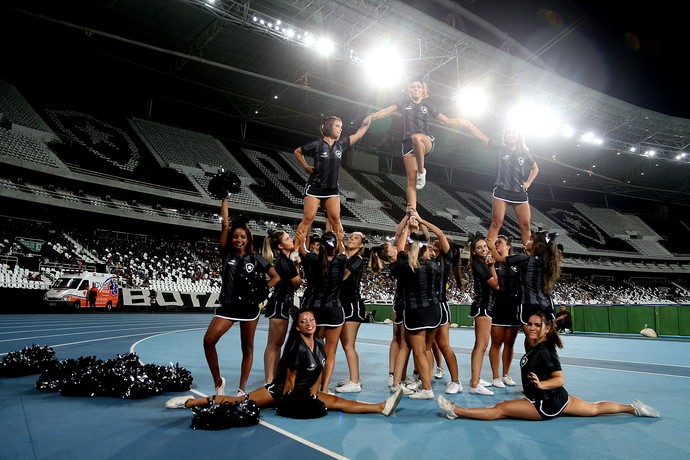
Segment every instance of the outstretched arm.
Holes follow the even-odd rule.
[[[447,238],[440,228],[431,223],[427,221],[422,219],[417,215],[417,218],[422,228],[426,227],[430,230],[436,235],[439,240],[440,246],[443,252],[446,253],[450,252],[450,244]]]
[[[453,124],[465,127],[470,135],[471,135],[487,145],[489,144],[489,138],[470,121],[465,119],[458,118],[454,119],[454,123],[447,123],[449,124]]]
[[[350,145],[352,145],[359,141],[364,135],[368,129],[370,125],[371,121],[371,116],[367,116],[363,121],[360,127],[355,133],[350,136]]]
[[[397,104],[393,104],[393,105],[372,114],[367,117],[368,118],[373,121],[374,120],[384,118],[389,116],[394,113],[397,109]]]

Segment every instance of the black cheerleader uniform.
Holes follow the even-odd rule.
[[[403,125],[402,152],[403,157],[413,152],[411,139],[413,134],[419,133],[426,134],[432,140],[432,146],[427,155],[433,151],[434,145],[434,138],[431,134],[429,123],[429,118],[436,119],[440,113],[435,106],[424,100],[416,104],[408,95],[395,103],[397,110],[402,113]]]
[[[357,322],[366,322],[366,312],[364,302],[360,294],[360,285],[365,266],[364,261],[361,255],[357,254],[347,259],[346,269],[350,272],[348,277],[343,281],[340,293],[342,304],[346,321]]]
[[[326,280],[321,273],[321,267],[319,263],[318,255],[304,258],[303,265],[308,265],[309,269],[313,271],[314,289],[308,303],[305,307],[313,310],[317,326],[335,327],[340,326],[344,323],[345,319],[343,308],[340,299],[340,294],[347,258],[346,254],[340,254],[329,260],[329,268]]]
[[[519,283],[517,266],[509,266],[504,263],[496,263],[495,268],[499,283],[499,290],[495,292],[495,300],[492,312],[492,326],[517,327],[523,325],[519,318],[519,308],[518,285]]]
[[[441,310],[442,316],[440,325],[444,325],[450,322],[450,310],[447,295],[447,287],[450,281],[452,261],[452,255],[449,251],[448,253],[440,253],[437,259],[441,274],[439,278],[440,280],[438,287]]]
[[[269,318],[275,318],[287,320],[289,319],[290,310],[294,307],[294,290],[291,280],[299,275],[294,262],[287,257],[284,253],[280,252],[274,263],[275,268],[280,276],[280,282],[274,287],[273,294],[268,300],[265,310],[264,315]]]
[[[532,313],[538,309],[544,310],[554,318],[554,310],[552,300],[550,296],[543,291],[543,281],[541,264],[538,257],[521,254],[506,257],[506,265],[510,267],[516,266],[518,270],[519,280],[520,305],[519,306],[519,318],[522,324],[527,324],[528,320]]]
[[[304,391],[309,392],[312,387],[320,377],[325,363],[326,357],[323,340],[319,338],[314,338],[314,350],[312,351],[304,342],[300,336],[282,356],[277,371],[276,376],[273,380],[265,386],[277,404],[283,396],[288,370],[297,371],[293,391]]]
[[[435,329],[441,324],[441,308],[436,287],[440,276],[440,270],[437,262],[430,260],[419,260],[419,267],[413,271],[408,262],[408,254],[399,251],[396,263],[402,270],[402,279],[405,285],[404,294],[405,300],[403,318],[404,325],[407,330]]]
[[[236,285],[239,280],[239,271],[243,270],[248,273],[256,270],[260,273],[266,274],[272,265],[258,253],[248,254],[242,257],[237,254],[231,247],[229,250],[224,251],[223,258],[222,288],[219,298],[220,307],[215,310],[215,316],[227,319],[233,321],[249,321],[256,320],[260,314],[260,306],[258,302],[254,303],[243,302],[239,300],[240,288]]]
[[[495,152],[498,157],[497,172],[493,192],[493,197],[510,203],[528,203],[528,198],[527,191],[524,190],[523,183],[528,177],[532,167],[535,162],[533,157],[529,151],[524,151],[520,149],[513,151],[509,149],[502,143],[491,139],[489,143],[489,149]]]
[[[471,305],[469,317],[475,318],[481,316],[492,317],[492,312],[495,300],[495,295],[494,291],[486,282],[494,276],[487,264],[479,260],[473,260],[472,265],[472,270],[473,286],[475,297]]]
[[[549,390],[540,390],[529,380],[528,375],[533,372],[536,374],[540,381],[545,381],[551,378],[553,372],[562,370],[559,358],[557,352],[553,346],[549,346],[546,342],[541,342],[535,346],[521,358],[520,363],[522,384],[525,396],[528,400],[534,404],[542,419],[550,419],[560,415],[569,402],[569,395],[565,388],[561,387]]]
[[[337,140],[330,146],[323,138],[312,141],[306,144],[301,147],[302,155],[313,158],[313,171],[310,175],[304,190],[304,196],[310,196],[322,199],[333,197],[339,197],[339,186],[338,182],[341,159],[345,152],[350,146],[350,137],[346,136]]]

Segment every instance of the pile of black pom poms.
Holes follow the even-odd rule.
[[[232,403],[226,403],[217,404],[214,402],[206,406],[196,406],[192,408],[194,415],[190,424],[193,429],[214,430],[221,430],[236,427],[245,427],[255,425],[259,423],[260,415],[260,409],[254,401],[246,397],[243,401]]]
[[[0,376],[5,377],[17,377],[42,373],[56,361],[54,350],[50,347],[46,346],[41,347],[34,344],[19,351],[10,352],[5,356],[0,364]]]
[[[83,357],[53,362],[42,374],[36,383],[36,388],[53,391],[57,391],[66,396],[103,396],[132,399],[138,399],[166,392],[177,392],[189,390],[193,380],[190,372],[176,364],[165,367],[151,364],[142,365],[136,354],[119,355],[114,359],[103,361],[94,357]]]

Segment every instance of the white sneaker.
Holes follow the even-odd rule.
[[[469,388],[469,392],[470,394],[483,395],[489,396],[495,394],[490,390],[489,390],[482,385],[480,384],[475,387],[470,386]]]
[[[425,170],[421,173],[417,173],[416,180],[416,189],[419,190],[423,189],[426,183],[426,170]]]
[[[508,375],[506,375],[502,377],[502,379],[505,385],[510,386],[516,386],[516,382]]]
[[[492,380],[492,385],[497,388],[505,388],[505,384],[501,378],[497,378]]]
[[[226,379],[222,377],[221,376],[221,380],[222,382],[220,386],[215,388],[215,394],[218,395],[225,395],[224,390],[226,383]]]
[[[408,376],[404,381],[403,383],[406,385],[410,385],[416,382],[417,382],[418,379],[417,378]]]
[[[399,386],[395,393],[386,400],[384,408],[382,412],[383,415],[388,416],[392,413],[399,403],[403,394],[403,390]]]
[[[238,397],[242,397],[246,396],[246,394],[244,390],[240,389],[238,389],[236,396]]]
[[[492,382],[485,381],[485,380],[480,377],[479,384],[480,385],[485,387],[489,387],[493,386]]]
[[[347,383],[346,383],[341,386],[337,386],[335,390],[336,392],[341,393],[352,393],[361,392],[361,384],[359,383],[355,383],[351,381],[347,381]]]
[[[439,379],[443,378],[444,374],[444,369],[440,367],[436,367],[434,375],[434,378]]]
[[[398,388],[402,389],[403,394],[406,395],[410,395],[414,393],[414,390],[411,390],[406,387],[403,383],[400,383],[396,386],[391,386],[390,389],[391,393],[395,393],[398,389]]]
[[[388,379],[388,385],[389,387],[393,387],[394,385],[394,374],[392,373],[390,373]]]
[[[410,395],[409,394],[409,398],[414,399],[422,399],[426,400],[430,399],[434,399],[434,395],[433,390],[426,390],[422,389],[417,391]]]
[[[447,394],[456,394],[460,392],[462,392],[463,388],[461,383],[459,382],[455,382],[449,381],[447,385],[445,392]]]
[[[342,386],[350,382],[350,379],[348,377],[346,380],[342,380],[337,382],[336,385],[337,387]]]
[[[438,406],[448,419],[452,420],[458,417],[454,410],[455,406],[453,402],[439,395],[437,399]]]
[[[417,380],[412,383],[408,384],[406,384],[406,387],[411,390],[416,391],[420,389],[423,385],[421,380]]]
[[[173,397],[166,401],[165,407],[169,409],[175,409],[186,408],[185,403],[189,400],[194,399],[194,396],[187,395],[185,396],[179,396]]]
[[[632,403],[633,408],[636,416],[645,417],[659,418],[660,414],[658,410],[636,399]]]

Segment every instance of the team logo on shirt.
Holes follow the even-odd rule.
[[[523,367],[527,364],[528,360],[525,356],[523,356],[520,361],[520,366]]]
[[[525,158],[523,157],[519,157],[518,162],[520,166],[523,166],[525,162]]]
[[[315,369],[316,367],[316,363],[310,363],[308,367],[309,372],[310,371]]]
[[[342,155],[342,151],[340,149],[336,149],[334,153],[335,157],[339,159],[340,159]]]
[[[426,106],[422,105],[420,108],[421,113],[425,115],[428,114],[428,108]]]
[[[328,156],[328,152],[329,154],[328,150],[324,151],[323,151],[320,156],[323,158],[327,158]]]
[[[518,270],[517,266],[512,266],[510,267],[512,272],[517,273],[518,271]]]
[[[245,270],[247,273],[251,273],[254,271],[255,267],[256,266],[252,263],[248,263],[246,264],[245,265]]]

